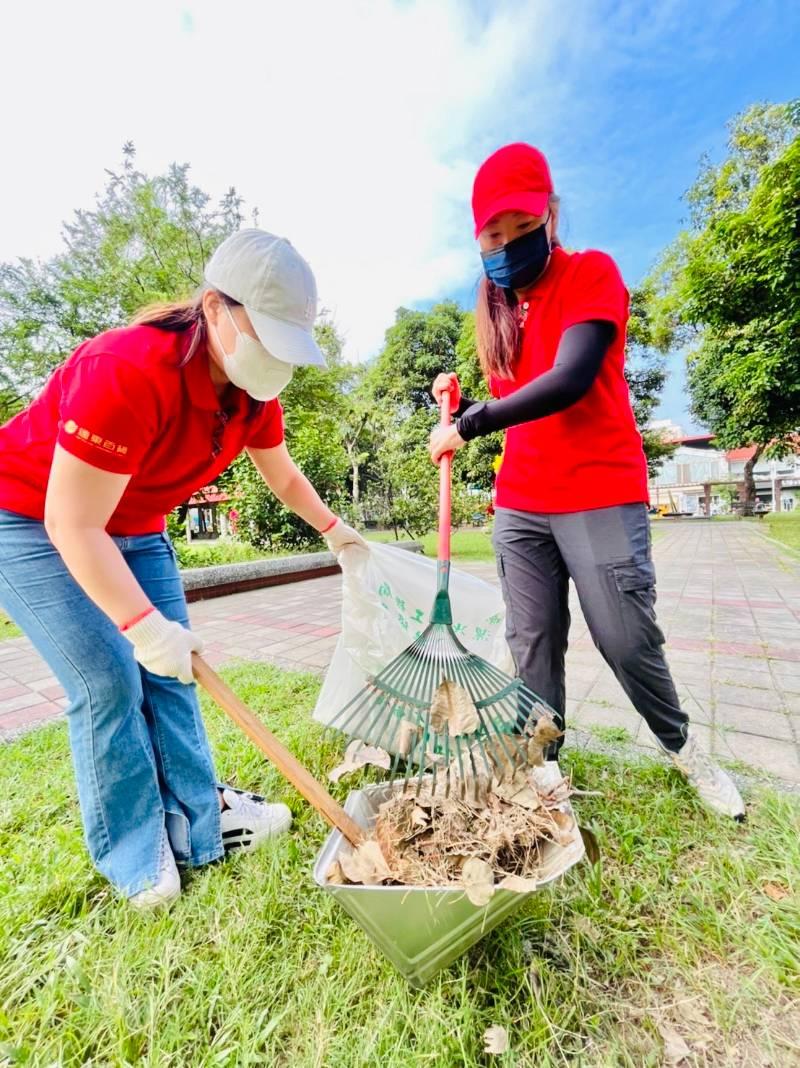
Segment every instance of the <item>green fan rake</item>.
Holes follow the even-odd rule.
[[[451,543],[451,479],[452,453],[444,455],[440,462],[437,588],[429,624],[420,636],[366,684],[360,692],[335,715],[330,725],[348,736],[395,753],[389,774],[391,780],[402,778],[406,787],[415,773],[419,791],[425,776],[431,789],[442,788],[447,797],[454,785],[461,796],[479,779],[510,774],[526,760],[528,743],[542,714],[558,721],[553,709],[515,677],[511,677],[465,647],[454,632],[449,587]],[[451,393],[442,393],[440,426],[450,425]]]

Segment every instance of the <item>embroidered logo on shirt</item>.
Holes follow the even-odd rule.
[[[73,420],[69,419],[63,425],[64,433],[71,435],[75,435],[87,443],[100,448],[107,452],[112,452],[118,455],[126,455],[128,451],[128,446],[118,444],[112,440],[105,438],[101,435],[95,434],[85,428],[81,427]]]

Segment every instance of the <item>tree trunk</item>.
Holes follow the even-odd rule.
[[[360,465],[356,460],[352,460],[352,501],[357,514],[360,500]]]
[[[754,454],[745,464],[743,475],[743,513],[747,515],[752,514],[756,499],[756,490],[753,472],[755,466],[764,450],[765,445],[761,444],[756,446]]]

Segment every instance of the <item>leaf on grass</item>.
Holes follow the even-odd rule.
[[[679,1065],[683,1061],[691,1056],[691,1049],[680,1035],[672,1027],[659,1022],[658,1029],[664,1043],[664,1057],[667,1064],[672,1065]]]
[[[422,808],[416,806],[412,809],[411,818],[411,822],[413,826],[420,827],[426,827],[430,821],[430,817],[428,812]]]
[[[326,882],[336,884],[343,884],[346,880],[342,868],[338,860],[334,860],[329,867],[326,873]]]
[[[493,1025],[487,1029],[484,1035],[485,1053],[493,1055],[501,1055],[507,1051],[509,1047],[508,1033],[505,1028],[499,1025]]]
[[[361,843],[349,854],[344,853],[340,856],[339,861],[342,870],[348,881],[356,884],[375,885],[392,878],[392,873],[377,841],[370,839]]]
[[[503,889],[512,891],[518,893],[529,893],[535,891],[539,885],[537,879],[533,878],[527,878],[516,875],[506,875],[498,885],[498,889]]]
[[[391,758],[388,752],[378,747],[367,745],[357,739],[350,743],[345,751],[343,762],[328,773],[328,777],[331,782],[336,783],[344,776],[352,773],[367,765],[371,765],[389,770],[391,763]]]
[[[493,871],[489,864],[479,858],[471,857],[464,863],[461,873],[461,881],[470,902],[478,907],[482,907],[488,904],[495,891]]]
[[[480,722],[477,709],[472,698],[466,689],[458,683],[446,679],[441,682],[434,695],[430,710],[430,726],[438,733],[448,732],[450,737],[473,733],[478,729]]]
[[[773,901],[778,902],[786,898],[790,893],[789,889],[784,885],[771,882],[768,882],[762,885],[763,892]]]

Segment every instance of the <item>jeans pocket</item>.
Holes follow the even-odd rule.
[[[159,535],[167,547],[174,563],[179,567],[180,563],[174,545],[169,535],[166,531],[162,531]]]
[[[506,608],[506,624],[505,635],[507,640],[511,640],[516,637],[517,631],[510,591],[510,584],[507,577],[506,560],[502,551],[498,550],[496,554],[497,558],[497,567],[503,598]]]

